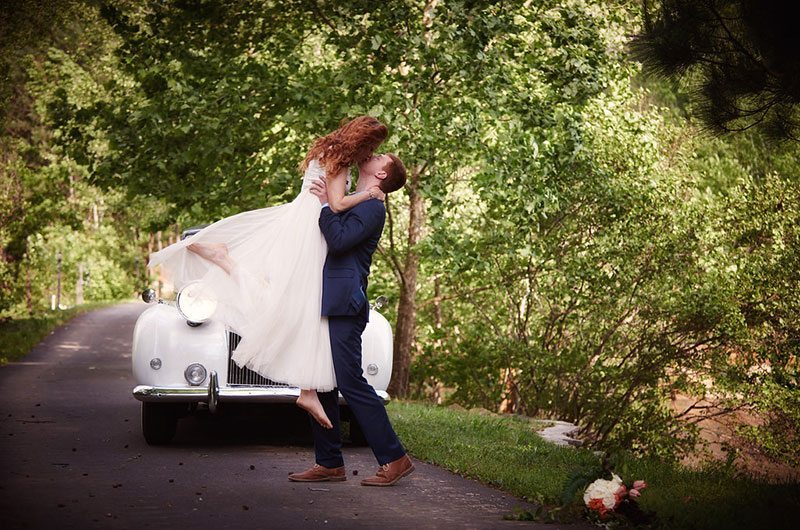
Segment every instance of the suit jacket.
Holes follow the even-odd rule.
[[[322,316],[337,316],[356,315],[366,312],[367,298],[367,278],[370,269],[372,255],[377,247],[383,228],[386,214],[383,202],[375,198],[362,202],[346,212],[335,214],[327,206],[322,209],[319,220],[319,226],[328,244],[328,253],[323,270]]]

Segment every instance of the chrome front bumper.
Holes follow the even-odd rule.
[[[172,403],[181,402],[208,402],[210,412],[215,412],[218,402],[294,403],[300,394],[300,389],[296,387],[225,386],[220,387],[217,373],[211,370],[207,386],[187,387],[157,387],[146,385],[138,385],[133,390],[133,395],[137,400],[145,402],[168,402]],[[390,401],[389,395],[384,391],[375,391],[384,404]],[[339,400],[340,404],[347,404],[340,393]]]

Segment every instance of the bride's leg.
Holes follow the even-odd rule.
[[[333,425],[327,416],[315,390],[307,390],[301,389],[300,397],[296,400],[296,404],[301,408],[307,411],[319,424],[328,429],[332,429]]]
[[[212,262],[219,266],[230,275],[236,263],[230,257],[227,251],[227,246],[222,243],[212,243],[208,244],[194,243],[185,248]]]

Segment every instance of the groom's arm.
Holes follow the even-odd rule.
[[[329,207],[323,207],[319,219],[319,226],[327,242],[329,253],[336,254],[345,252],[359,245],[374,235],[377,230],[382,230],[385,217],[385,210],[383,204],[379,201],[368,201],[351,210],[346,215],[333,213]]]

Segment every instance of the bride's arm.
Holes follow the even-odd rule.
[[[345,195],[345,186],[348,170],[346,169],[332,177],[326,177],[328,205],[334,213],[339,213],[350,209],[364,201],[372,198],[376,198],[383,201],[386,195],[377,187],[373,187],[366,191],[356,193],[349,195]]]

